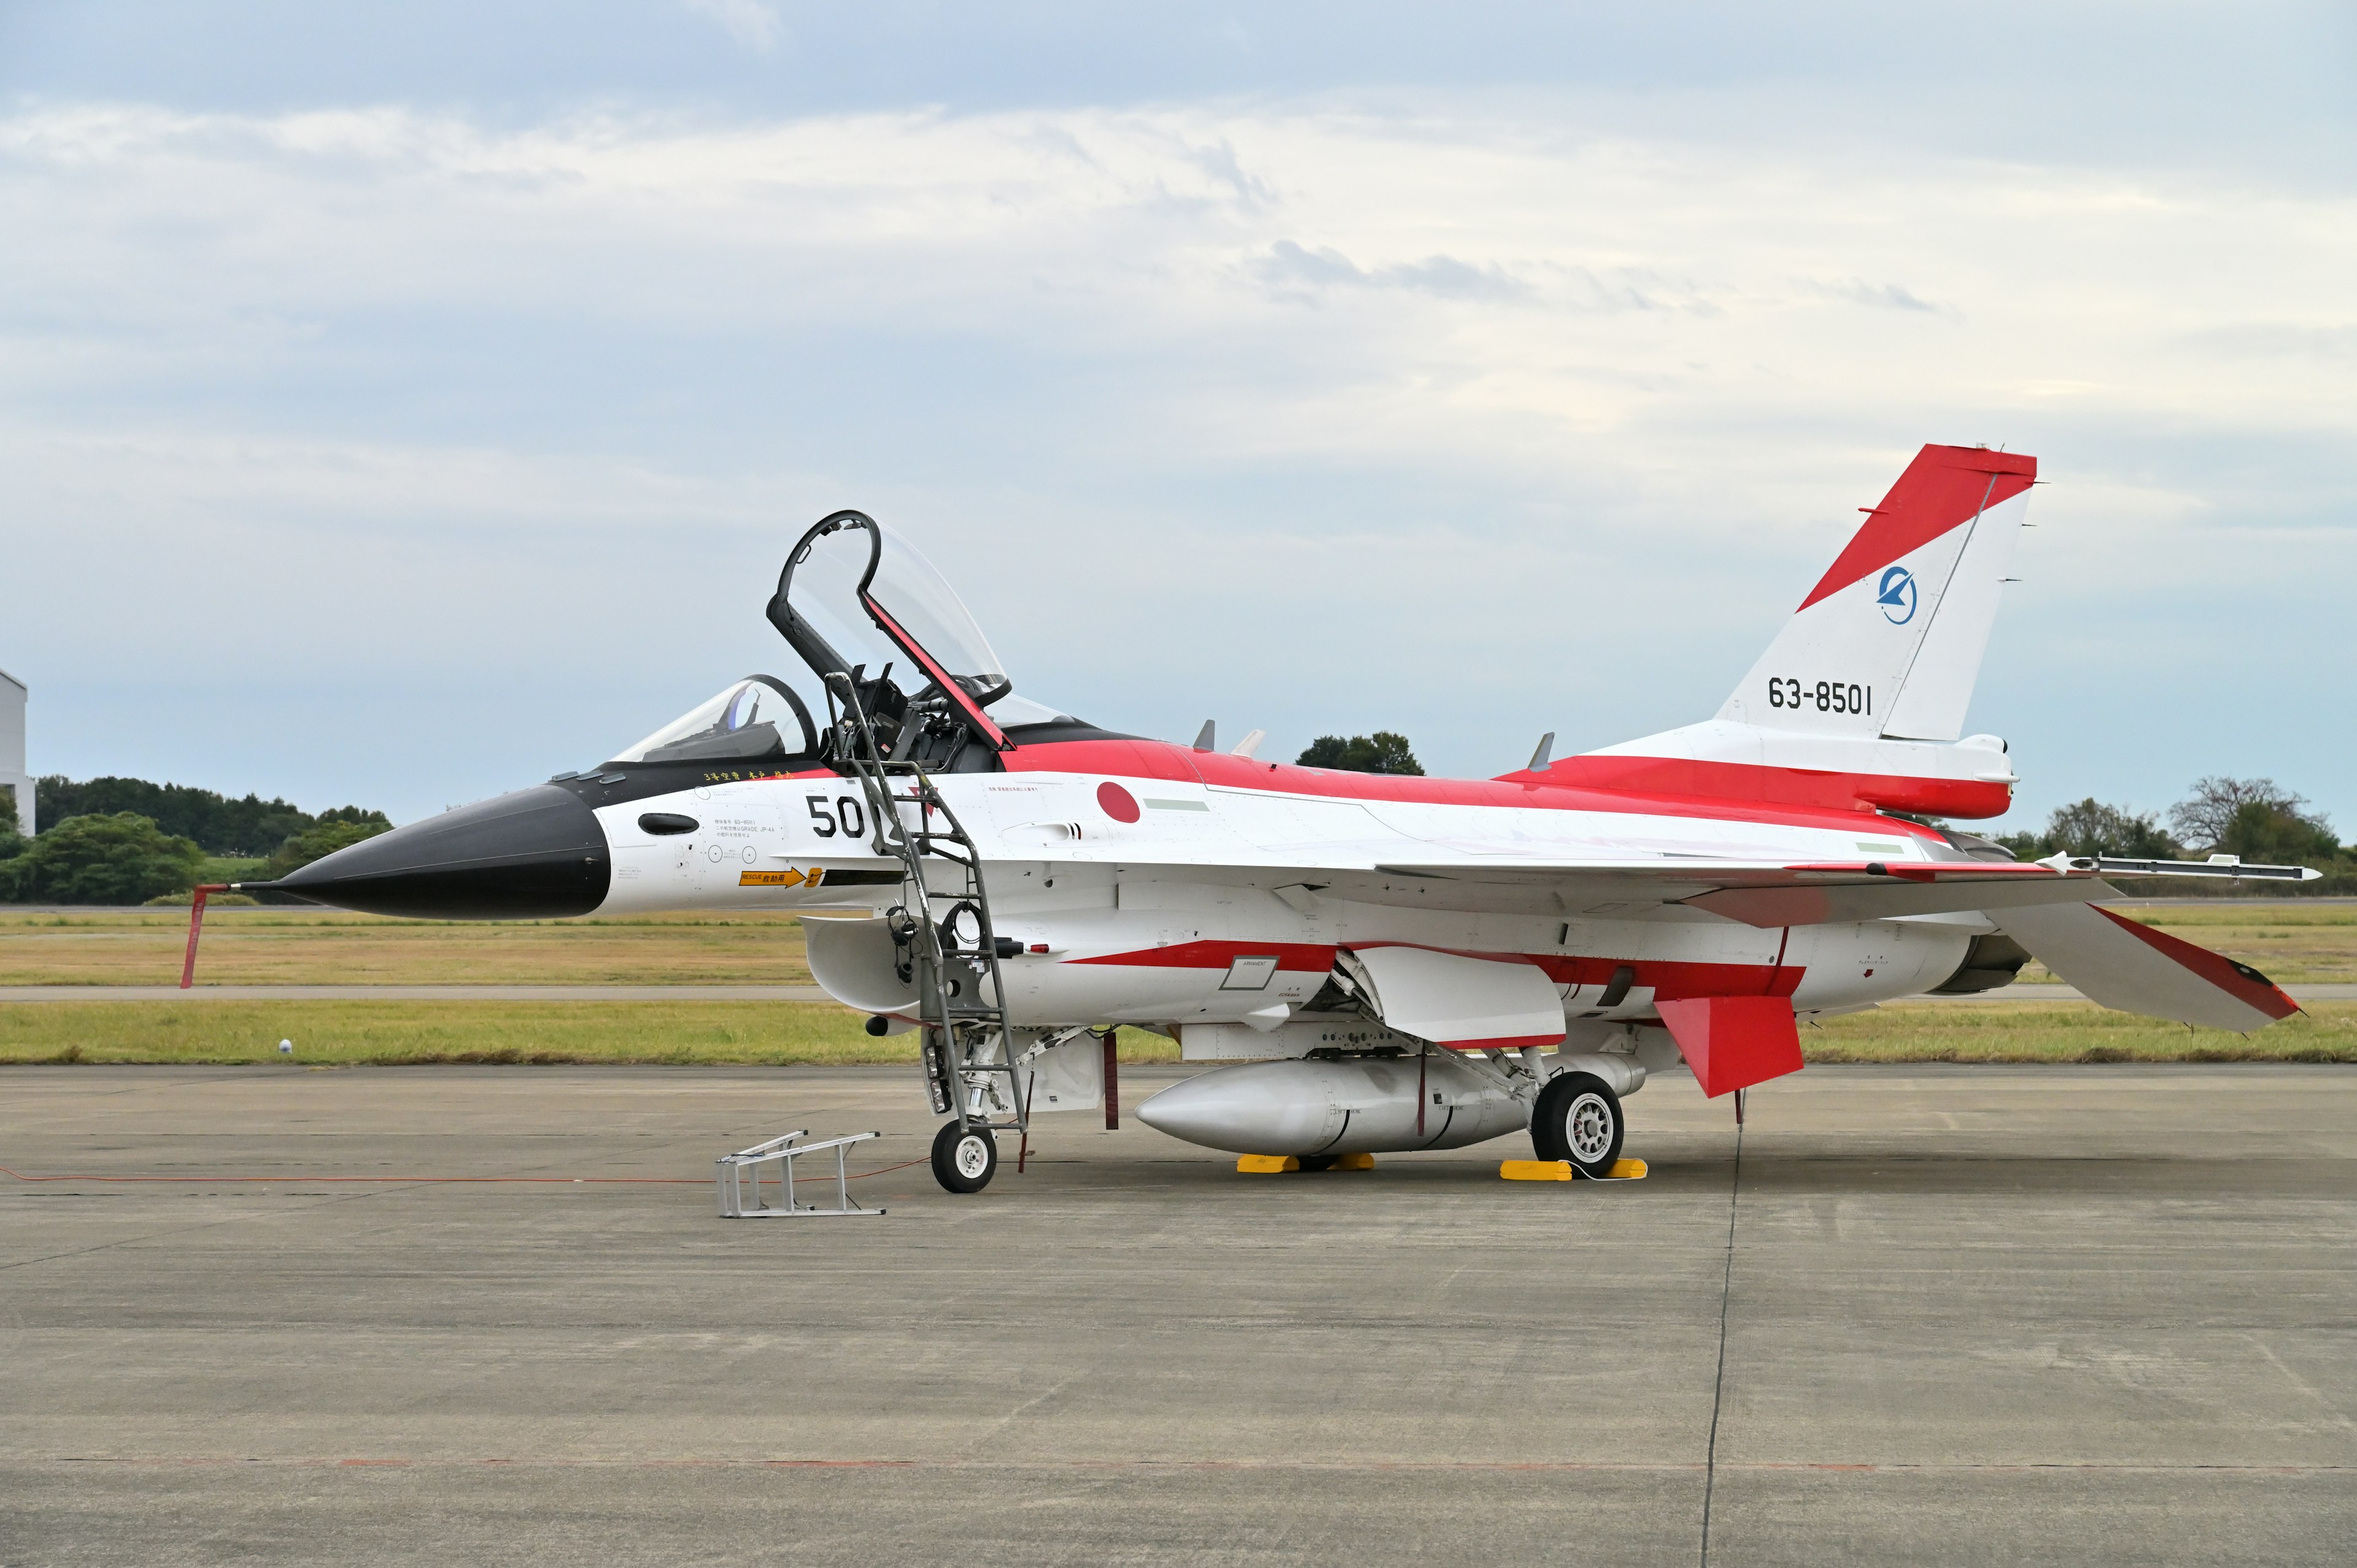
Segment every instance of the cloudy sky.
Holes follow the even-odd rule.
[[[127,774],[418,815],[602,758],[743,672],[788,661],[759,610],[791,539],[825,510],[858,505],[915,536],[958,582],[1025,692],[1114,727],[1184,739],[1209,715],[1287,756],[1322,730],[1404,729],[1434,771],[1501,772],[1552,728],[1562,754],[1707,717],[1921,442],[1986,443],[2038,455],[2043,477],[1970,725],[2008,736],[2025,780],[2014,825],[2084,793],[2159,810],[2201,773],[2273,774],[2357,833],[2352,602],[2357,567],[2357,22],[2345,4],[1990,4],[1966,10],[1850,5],[1003,4],[727,0],[313,5],[0,1],[0,664],[31,684],[34,771]]]

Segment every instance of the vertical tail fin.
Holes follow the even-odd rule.
[[[2004,742],[1992,735],[1959,739],[2036,471],[2035,458],[1979,448],[1925,446],[1712,720],[1609,746],[1523,774],[1567,784],[1975,818],[2000,816],[2009,807],[2014,779]]]
[[[1796,733],[1849,737],[1953,741],[1960,736],[2037,467],[2034,457],[1974,447],[1923,446],[1718,713],[1717,719]]]

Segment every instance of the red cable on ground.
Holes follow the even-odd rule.
[[[0,1173],[24,1183],[85,1182],[110,1184],[145,1183],[254,1183],[296,1182],[403,1185],[500,1184],[580,1185],[704,1185],[705,1178],[530,1177],[526,1176],[397,1176],[371,1177],[343,1176],[126,1176],[75,1175],[27,1176],[0,1165]],[[861,1179],[927,1163],[922,1160],[913,1160],[866,1172],[850,1174],[846,1179]],[[795,1177],[796,1185],[815,1181],[834,1181],[834,1176]]]

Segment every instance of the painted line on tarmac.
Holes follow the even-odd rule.
[[[280,1183],[385,1185],[407,1186],[493,1184],[553,1185],[705,1185],[711,1177],[653,1177],[481,1176],[374,1176],[310,1175],[263,1176],[242,1175],[27,1175],[0,1165],[0,1173],[21,1183],[156,1184]],[[843,1179],[860,1179],[911,1167],[928,1162],[916,1160],[849,1175]],[[795,1184],[837,1180],[833,1175],[795,1177]]]
[[[72,1455],[10,1460],[0,1457],[0,1468],[25,1465],[50,1466],[360,1468],[467,1468],[493,1467],[612,1469],[731,1468],[750,1470],[863,1469],[1016,1472],[1151,1471],[1156,1472],[1590,1472],[1700,1474],[1707,1467],[1703,1462],[1465,1460],[1165,1459],[1091,1459],[1036,1461],[941,1460],[883,1457],[812,1458],[490,1456],[452,1457]],[[2357,1466],[2073,1461],[2029,1461],[1968,1463],[1757,1461],[1720,1461],[1717,1469],[1743,1473],[1986,1474],[2079,1473],[2173,1475],[2324,1476],[2357,1474]]]

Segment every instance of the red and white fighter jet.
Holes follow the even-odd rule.
[[[1910,995],[2001,987],[2032,957],[2105,1006],[2242,1032],[2293,1013],[2295,1003],[2256,971],[2105,911],[2113,878],[2162,874],[2299,879],[2303,868],[2061,858],[2033,864],[1931,821],[2001,815],[2017,782],[2004,740],[1960,734],[2036,471],[2035,459],[1981,447],[1924,446],[1711,720],[1556,761],[1546,737],[1526,768],[1487,780],[1367,775],[1258,759],[1259,733],[1220,751],[1211,724],[1188,746],[1104,730],[1019,693],[957,596],[908,541],[856,510],[823,519],[795,544],[767,612],[805,670],[747,678],[596,768],[400,828],[265,886],[340,908],[447,918],[532,918],[681,908],[800,910],[816,982],[880,1034],[916,1030],[941,1130],[932,1165],[945,1187],[977,1191],[996,1168],[996,1138],[1044,1112],[1108,1109],[1115,1026],[1171,1036],[1188,1060],[1224,1062],[1146,1101],[1140,1118],[1197,1144],[1316,1166],[1388,1151],[1458,1147],[1527,1128],[1539,1158],[1604,1176],[1621,1155],[1624,1099],[1682,1061],[1715,1097],[1802,1068],[1796,1024]]]

